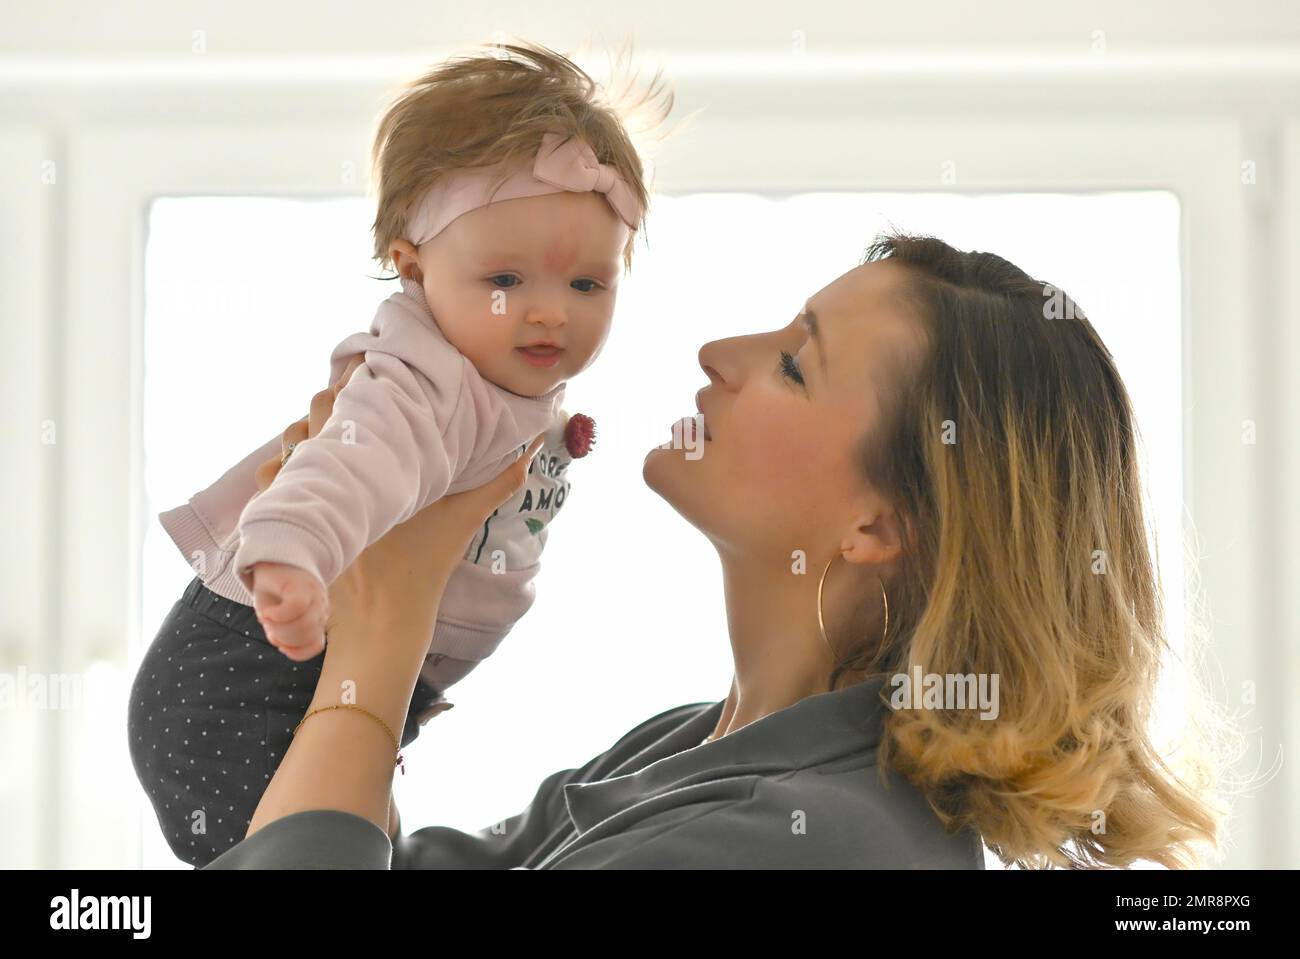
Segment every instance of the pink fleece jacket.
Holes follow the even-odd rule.
[[[473,663],[487,656],[534,601],[533,583],[547,522],[567,492],[568,481],[560,475],[570,459],[563,451],[563,383],[540,397],[519,396],[488,381],[441,333],[418,283],[402,277],[402,289],[381,303],[368,333],[351,334],[334,348],[330,360],[330,383],[338,379],[351,356],[364,352],[365,360],[337,396],[332,414],[317,436],[297,447],[268,489],[258,493],[254,475],[258,465],[281,453],[278,433],[186,503],[158,515],[163,526],[209,590],[251,606],[251,566],[258,562],[280,562],[307,570],[328,586],[367,546],[441,496],[476,487],[500,473],[541,432],[549,433],[538,459],[551,467],[530,471],[530,486],[548,485],[541,493],[527,487],[515,498],[532,510],[544,500],[542,515],[518,526],[533,542],[502,550],[518,568],[491,569],[482,543],[472,544],[447,585],[430,651]],[[453,680],[468,670],[451,665]],[[509,514],[510,502],[497,513]]]

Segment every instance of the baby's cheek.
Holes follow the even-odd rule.
[[[608,340],[612,324],[612,310],[596,322],[590,325],[588,335],[584,338],[583,349],[584,356],[581,365],[581,369],[585,369],[595,362]]]
[[[475,312],[473,305],[463,304],[460,309],[448,311],[445,319],[438,317],[439,327],[451,343],[477,366],[490,368],[508,358],[515,344],[511,338],[509,325],[502,316],[495,316],[486,311]]]

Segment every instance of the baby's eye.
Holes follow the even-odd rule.
[[[592,292],[594,288],[598,285],[596,281],[591,279],[579,279],[571,282],[571,287],[577,289],[581,292],[586,293]],[[578,287],[578,284],[591,284],[585,288]]]
[[[512,274],[500,274],[487,278],[500,288],[506,289],[514,286],[518,278]],[[495,283],[500,280],[507,280],[512,282],[498,284]]]

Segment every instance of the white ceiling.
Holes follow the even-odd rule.
[[[185,3],[174,0],[52,0],[40,3],[0,0],[5,25],[0,34],[0,58],[160,58],[190,55],[193,31],[202,30],[209,57],[422,55],[491,39],[495,30],[526,37],[571,52],[587,35],[613,44],[630,35],[640,52],[714,51],[788,52],[798,31],[808,51],[826,52],[895,47],[1018,47],[1087,49],[1099,30],[1111,50],[1188,45],[1272,45],[1300,43],[1300,4],[1295,0],[1011,0],[929,0],[911,4],[890,0],[818,0],[814,2],[737,2],[586,0],[475,3],[398,0],[367,6],[355,0],[229,0]]]

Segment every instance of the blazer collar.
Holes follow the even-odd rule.
[[[700,743],[715,728],[726,702],[718,701],[695,713],[657,741],[618,765],[608,777],[591,783],[568,783],[563,790],[569,815],[579,833],[638,802],[677,788],[739,775],[776,773],[814,766],[827,761],[873,750],[880,741],[886,704],[880,697],[885,678],[881,675],[840,690],[810,696],[707,744]]]

